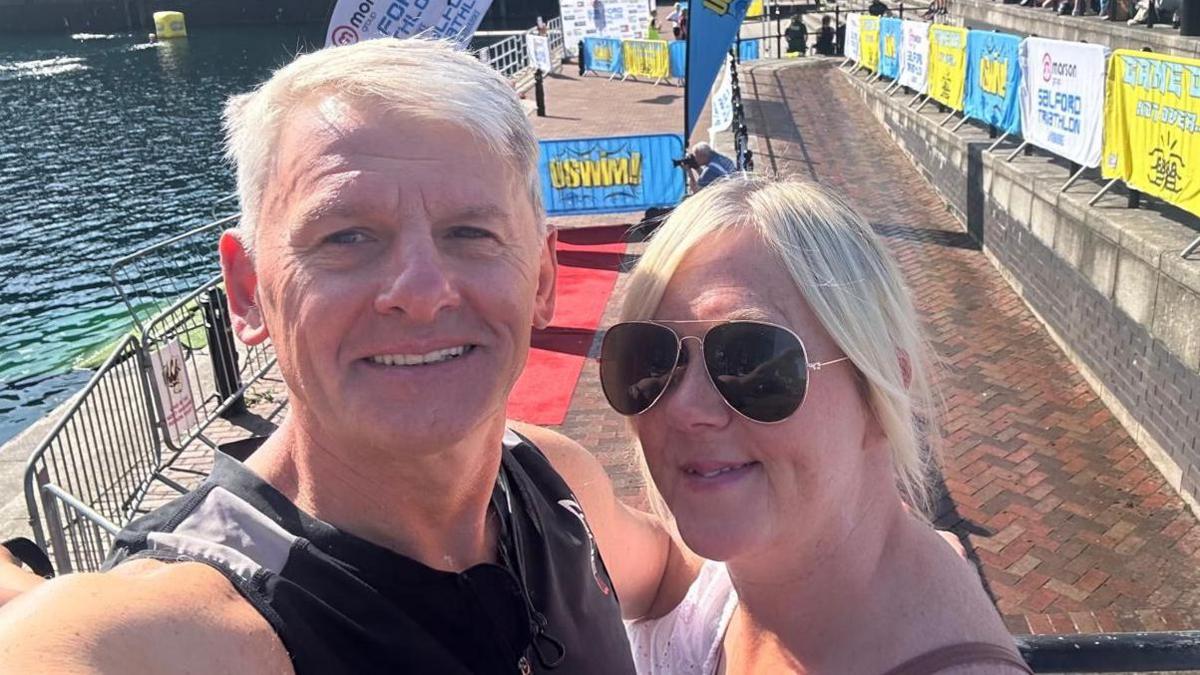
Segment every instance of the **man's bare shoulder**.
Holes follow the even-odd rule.
[[[71,574],[43,584],[7,604],[0,613],[0,672],[67,672],[92,673],[291,672],[290,661],[281,642],[265,619],[243,599],[221,573],[202,563],[164,563],[146,560],[126,563],[107,573]]]
[[[521,422],[509,421],[509,427],[532,441],[577,494],[591,492],[598,487],[603,491],[611,492],[611,485],[601,464],[586,448],[563,434],[541,427]]]

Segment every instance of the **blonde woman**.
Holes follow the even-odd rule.
[[[711,186],[679,207],[656,234],[632,276],[621,320],[605,336],[600,373],[609,403],[632,419],[651,477],[688,547],[707,560],[675,609],[662,617],[628,626],[640,673],[657,673],[1005,674],[1029,672],[971,568],[907,507],[926,504],[928,392],[924,351],[915,313],[898,271],[867,224],[836,198],[812,184],[738,176]]]

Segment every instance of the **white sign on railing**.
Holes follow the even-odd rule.
[[[526,34],[526,47],[529,61],[532,66],[545,74],[552,72],[552,63],[549,39],[545,36],[533,34]]]
[[[1023,72],[1020,89],[1020,102],[1022,118],[1022,135],[1026,141],[1083,166],[1098,167],[1101,161],[1105,75],[1105,69],[1108,49],[1102,45],[1035,38],[1026,38],[1021,45],[1021,65]]]
[[[902,40],[900,50],[900,72],[898,78],[900,84],[913,90],[920,94],[927,93],[928,85],[929,23],[917,21],[903,20],[902,25]]]
[[[190,382],[181,345],[178,339],[173,339],[165,344],[162,348],[150,353],[152,376],[158,395],[158,399],[162,406],[163,420],[168,431],[176,442],[185,437],[189,430],[197,424],[196,407],[191,393]]]
[[[844,34],[845,38],[844,53],[845,56],[855,62],[860,61],[860,27],[859,23],[860,15],[855,13],[847,15]]]
[[[710,144],[715,144],[715,137],[716,133],[730,128],[733,118],[732,95],[732,85],[729,73],[729,60],[727,56],[720,77],[714,87],[711,98],[711,125],[709,129]]]

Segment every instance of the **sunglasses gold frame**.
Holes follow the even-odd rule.
[[[791,335],[797,342],[804,356],[807,371],[818,372],[824,367],[851,360],[848,356],[821,362],[811,362],[808,356],[809,352],[802,338],[793,330],[785,326],[765,321],[741,319],[723,319],[719,320],[636,320],[619,322],[610,327],[609,331],[621,325],[644,324],[664,328],[671,332],[676,341],[676,350],[675,361],[661,390],[647,406],[640,411],[626,416],[631,417],[641,415],[653,408],[667,393],[679,368],[679,360],[684,351],[684,340],[693,339],[697,341],[704,370],[710,384],[727,407],[741,417],[757,424],[777,424],[785,421],[797,412],[807,399],[809,387],[809,378],[805,377],[804,387],[799,403],[793,411],[781,419],[772,421],[757,420],[736,409],[727,399],[718,386],[704,356],[704,338],[716,327],[729,324],[755,324],[779,329]],[[691,335],[681,336],[671,325],[693,325],[696,324],[712,324],[701,336]],[[605,397],[609,400],[608,392],[604,391]],[[617,408],[609,401],[610,407]]]

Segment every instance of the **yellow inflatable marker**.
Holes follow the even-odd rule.
[[[153,13],[156,37],[160,39],[185,38],[187,35],[184,13],[176,11],[161,11]]]

